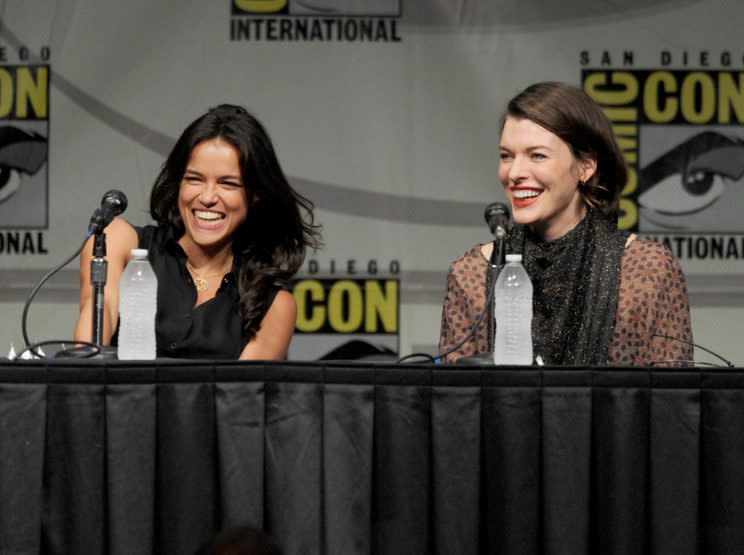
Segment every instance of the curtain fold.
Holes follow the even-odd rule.
[[[49,385],[47,393],[46,449],[44,465],[44,511],[41,531],[45,540],[41,551],[53,555],[81,555],[93,553],[105,553],[107,548],[105,476],[105,390],[103,385],[63,384]]]
[[[479,535],[481,523],[480,507],[481,457],[480,429],[481,411],[480,388],[468,387],[459,388],[443,387],[433,387],[431,403],[432,420],[431,481],[431,500],[433,515],[433,533],[435,552],[444,555],[480,553]]]
[[[155,508],[157,484],[156,473],[156,438],[157,402],[156,385],[109,385],[106,397],[106,477],[108,540],[109,554],[114,555],[149,555],[152,551],[155,539]]]
[[[486,498],[483,522],[486,541],[480,553],[519,553],[525,555],[541,553],[542,538],[541,527],[541,462],[540,451],[542,430],[540,389],[533,387],[496,387],[483,390],[484,415],[483,434],[485,453],[483,464],[484,486]]]
[[[370,555],[369,541],[372,525],[372,508],[370,502],[372,498],[374,417],[374,385],[357,385],[329,384],[325,387],[323,419],[323,505],[325,552],[353,555]]]
[[[590,548],[590,517],[592,510],[590,499],[591,485],[592,411],[592,393],[589,387],[545,389],[542,394],[542,431],[543,537],[543,552],[547,555],[590,555],[594,552]]]
[[[266,403],[265,430],[265,524],[267,529],[281,544],[286,553],[318,554],[323,552],[322,521],[322,506],[323,402],[321,385],[313,383],[266,383],[265,388]]]
[[[703,439],[701,478],[703,482],[704,499],[701,507],[704,545],[700,552],[710,555],[739,552],[744,552],[744,476],[744,392],[740,388],[735,390],[707,389],[702,391]]]
[[[374,486],[372,502],[373,510],[373,525],[372,552],[377,554],[432,553],[434,548],[430,543],[430,451],[431,445],[430,422],[430,400],[427,388],[420,386],[392,385],[378,385],[375,392],[374,437]]]
[[[263,383],[219,383],[215,385],[216,421],[218,440],[218,485],[220,494],[221,527],[226,528],[248,524],[260,528],[264,528],[264,463],[265,399]]]
[[[157,493],[153,511],[157,520],[156,544],[158,553],[193,553],[214,535],[220,517],[216,510],[219,505],[217,488],[216,437],[214,421],[214,385],[210,383],[166,383],[158,385],[157,406]]]
[[[644,389],[618,387],[614,388],[596,388],[593,393],[592,408],[593,433],[592,437],[593,467],[592,530],[594,551],[606,555],[633,553],[637,555],[649,553],[648,486],[649,452],[649,391]]]
[[[700,519],[699,506],[701,498],[700,467],[701,420],[700,403],[700,392],[683,389],[654,389],[651,396],[650,433],[649,501],[650,505],[650,552],[656,555],[680,555],[700,553]]]
[[[554,555],[635,554],[723,554],[744,552],[744,371],[713,373],[592,369],[522,371],[446,370],[383,366],[245,365],[198,365],[160,368],[65,368],[25,373],[0,366],[0,552],[25,554],[192,554],[223,528],[250,524],[269,532],[286,553],[356,555],[516,553]]]
[[[43,474],[45,450],[46,414],[47,408],[46,397],[47,387],[42,385],[14,384],[0,384],[0,553],[37,554],[41,551],[40,538],[43,504]]]

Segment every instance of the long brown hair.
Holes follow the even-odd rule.
[[[589,180],[580,184],[580,192],[586,204],[598,207],[608,216],[616,220],[619,210],[620,195],[628,180],[628,171],[625,159],[615,137],[611,124],[599,106],[581,89],[564,83],[556,82],[539,82],[528,87],[509,102],[501,123],[502,132],[507,117],[530,120],[554,134],[568,144],[577,160],[583,160],[594,157],[597,162],[597,170]]]

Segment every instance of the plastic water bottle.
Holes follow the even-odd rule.
[[[157,300],[157,278],[147,258],[148,253],[147,249],[132,249],[131,253],[132,257],[121,275],[120,286],[118,351],[117,355],[120,360],[151,360],[156,358],[156,346],[155,323]]]
[[[496,325],[496,332],[494,344],[494,365],[531,365],[533,361],[533,350],[531,329],[533,288],[528,275],[521,263],[522,256],[518,254],[506,255],[506,264],[500,273],[495,284],[495,293],[494,306]]]

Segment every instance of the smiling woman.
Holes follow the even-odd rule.
[[[507,250],[521,254],[534,288],[532,330],[533,352],[549,365],[646,365],[691,363],[692,340],[686,284],[682,271],[667,247],[617,229],[620,193],[627,181],[627,170],[610,123],[600,108],[581,90],[565,84],[550,82],[531,85],[509,102],[502,123],[499,178],[511,202],[514,222],[507,236]],[[486,277],[492,244],[476,246],[454,262],[450,269],[442,317],[440,352],[446,351],[463,341],[486,304]],[[491,326],[483,327],[446,359],[451,362],[460,358],[492,351]]]
[[[320,246],[319,227],[313,223],[312,203],[292,189],[282,171],[269,138],[261,123],[239,106],[222,105],[208,111],[186,128],[171,152],[154,184],[150,200],[150,212],[157,226],[134,227],[122,219],[116,219],[106,228],[108,272],[104,317],[104,344],[117,342],[119,279],[133,248],[145,248],[158,280],[158,308],[156,320],[157,355],[161,357],[280,359],[285,356],[295,327],[296,305],[293,296],[282,288],[302,264],[306,248]],[[81,308],[75,338],[90,341],[92,299],[89,284],[92,244],[88,244],[81,257]]]

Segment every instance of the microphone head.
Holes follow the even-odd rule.
[[[486,207],[484,214],[484,218],[492,234],[495,234],[498,227],[502,227],[505,231],[508,226],[510,218],[510,212],[508,207],[504,203],[498,202],[493,202]]]
[[[101,205],[95,211],[90,221],[88,231],[88,236],[94,233],[99,235],[107,225],[108,226],[115,217],[124,212],[127,206],[127,199],[123,192],[116,190],[111,190],[105,193],[101,201]]]
[[[118,216],[126,210],[128,203],[127,199],[124,193],[118,190],[110,190],[103,195],[101,202],[101,206],[110,210],[112,216]]]

